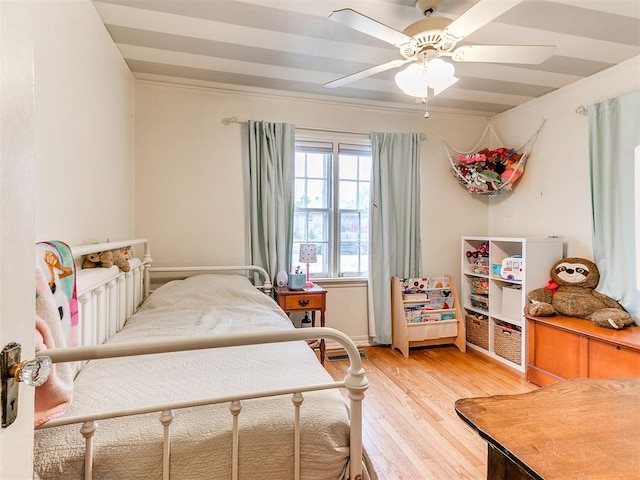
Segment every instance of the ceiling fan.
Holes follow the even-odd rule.
[[[452,64],[443,61],[441,57],[447,57],[456,62],[482,62],[528,64],[538,64],[553,55],[556,46],[540,45],[464,45],[456,48],[457,44],[469,35],[524,0],[481,0],[454,20],[441,16],[432,16],[443,0],[417,0],[415,6],[424,17],[408,26],[401,32],[396,30],[351,9],[345,9],[334,11],[329,18],[338,23],[374,37],[396,46],[403,58],[384,63],[326,83],[324,87],[335,88],[372,75],[411,63],[409,67],[396,75],[396,83],[406,94],[427,100],[429,87],[433,90],[432,96],[437,94],[457,81]]]

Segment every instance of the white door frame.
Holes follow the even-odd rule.
[[[18,0],[0,0],[0,349],[9,342],[16,341],[22,345],[22,359],[34,358],[35,307],[35,167],[33,38],[31,26],[33,2]],[[33,477],[33,454],[34,388],[20,384],[17,420],[10,426],[0,430],[0,479],[27,479]]]

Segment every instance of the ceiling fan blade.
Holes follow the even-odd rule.
[[[458,42],[512,8],[525,0],[481,0],[453,21],[448,27],[443,30],[443,38],[448,38],[454,42]]]
[[[334,11],[329,17],[331,20],[396,46],[402,45],[412,41],[411,37],[355,11],[349,8]]]
[[[556,46],[543,46],[525,45],[521,46],[511,45],[468,45],[459,47],[452,52],[451,56],[452,60],[462,62],[478,62],[501,63],[534,64],[538,64],[552,56],[555,50]]]
[[[356,73],[345,76],[324,84],[325,87],[329,88],[333,88],[345,85],[346,84],[393,68],[397,68],[414,60],[401,59],[403,60],[398,59],[366,69]]]

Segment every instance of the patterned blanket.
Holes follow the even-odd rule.
[[[77,346],[79,336],[77,299],[75,281],[75,267],[70,248],[61,241],[40,242],[36,246],[36,351],[57,348]],[[35,399],[35,427],[62,414],[72,402],[73,384],[73,366],[68,363],[54,365],[51,376],[43,386],[36,388]]]

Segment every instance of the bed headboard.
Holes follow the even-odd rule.
[[[257,287],[264,291],[267,295],[271,295],[272,285],[268,274],[262,267],[250,266],[151,267],[152,259],[148,239],[134,239],[121,241],[91,244],[70,247],[76,266],[76,286],[78,302],[80,331],[79,346],[100,345],[121,329],[132,314],[136,311],[151,292],[151,276],[160,280],[158,284],[171,280],[204,273],[241,273],[253,278],[254,284],[263,283]],[[84,258],[91,253],[107,251],[131,246],[132,257],[129,261],[130,272],[123,272],[116,266],[109,268],[94,268],[82,269]]]

